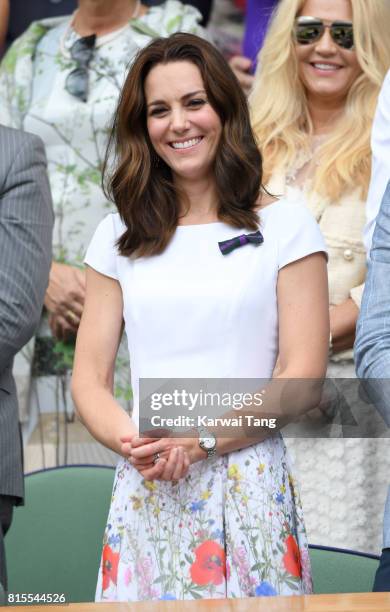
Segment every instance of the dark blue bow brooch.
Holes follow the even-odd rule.
[[[243,234],[224,241],[218,242],[219,248],[222,254],[226,255],[237,248],[244,246],[248,244],[252,244],[258,246],[263,243],[264,239],[260,231],[258,231],[251,233],[247,234]]]

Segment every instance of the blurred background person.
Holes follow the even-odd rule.
[[[373,589],[373,591],[380,592],[386,592],[390,591],[390,487],[387,496],[384,515],[383,532],[383,545],[380,564],[376,573]]]
[[[371,137],[372,159],[372,172],[366,207],[366,224],[364,234],[364,240],[368,257],[368,268],[367,277],[360,315],[358,320],[355,347],[355,358],[357,375],[364,380],[364,388],[380,413],[386,425],[390,427],[390,396],[389,392],[390,370],[390,332],[388,315],[390,302],[390,128],[390,70],[384,81],[379,97]],[[374,583],[373,591],[390,591],[390,489],[389,487],[386,501],[383,525],[383,538],[381,559]]]
[[[250,59],[252,63],[251,68],[253,74],[258,54],[262,48],[272,14],[279,1],[280,0],[246,0],[245,7],[245,29],[242,47],[243,54],[246,58]]]
[[[390,426],[390,321],[389,317],[390,297],[390,181],[389,181],[381,204],[374,231],[371,253],[368,262],[368,270],[361,310],[358,322],[355,349],[356,370],[359,377],[363,380],[364,388],[379,411],[386,426]],[[385,508],[383,531],[383,543],[380,564],[376,574],[373,591],[390,591],[390,489],[389,487]]]
[[[370,133],[379,91],[390,62],[390,40],[388,34],[390,19],[390,3],[386,0],[280,0],[259,57],[253,90],[250,98],[254,129],[265,159],[265,181],[270,193],[285,196],[291,204],[304,202],[317,220],[327,243],[329,258],[330,321],[331,325],[329,377],[355,377],[352,350],[366,271],[366,257],[363,241],[365,206],[371,167]],[[379,539],[378,506],[382,504],[385,490],[375,463],[380,440],[323,441],[297,440],[292,445],[304,482],[303,498],[312,541],[364,549],[375,548]],[[365,478],[371,478],[372,487],[360,489],[356,484]],[[387,453],[385,469],[390,466],[390,453]],[[323,498],[322,508],[318,504],[318,498]]]
[[[29,27],[32,22],[46,18],[68,15],[72,13],[77,7],[77,0],[35,0],[31,3],[24,0],[0,0],[0,35],[4,31],[5,43],[3,50],[5,50]],[[182,4],[190,4],[199,10],[202,15],[202,20],[201,25],[206,27],[212,6],[212,0],[184,0]],[[143,4],[150,7],[163,4],[164,0],[144,0]]]
[[[262,47],[267,31],[272,14],[277,5],[280,0],[246,0],[245,5],[245,23],[244,34],[240,53],[232,57],[229,63],[241,85],[244,91],[248,94],[253,86],[257,57]]]
[[[0,58],[5,48],[5,44],[9,15],[9,0],[0,0]]]
[[[364,232],[364,242],[368,256],[371,248],[371,243],[375,225],[375,222],[386,186],[390,178],[390,70],[385,79],[379,96],[377,108],[374,120],[371,138],[372,160],[372,169],[370,187],[367,198],[366,211],[366,226]]]
[[[24,361],[19,359],[16,372],[21,396],[28,410],[74,414],[68,390],[68,381],[73,359],[74,341],[83,308],[85,289],[85,275],[82,259],[96,225],[110,207],[101,189],[101,171],[109,125],[129,63],[138,51],[155,37],[168,35],[177,29],[202,35],[203,31],[198,25],[201,17],[196,8],[171,0],[150,9],[136,0],[80,0],[78,8],[71,16],[35,21],[21,37],[15,41],[4,58],[0,70],[0,119],[4,124],[39,134],[45,143],[48,160],[48,169],[55,213],[53,248],[54,261],[51,268],[49,285],[45,297],[46,316],[42,319],[33,350],[31,345],[24,350]],[[118,356],[115,387],[116,396],[129,408],[131,394],[127,364],[127,351]],[[30,397],[29,388],[31,366],[35,383]]]
[[[19,37],[30,25],[34,21],[45,18],[67,15],[71,14],[77,8],[77,0],[35,0],[31,3],[24,0],[0,0],[0,4],[8,5],[9,9],[5,19],[1,21],[0,27],[4,27],[5,43],[3,50],[4,51],[11,45],[13,41]]]
[[[5,562],[4,537],[10,527],[14,506],[22,503],[24,494],[21,441],[19,428],[17,399],[15,385],[12,375],[12,367],[14,356],[33,334],[39,321],[51,260],[51,239],[53,223],[53,216],[50,192],[46,171],[46,162],[43,144],[37,137],[0,126],[0,241],[1,247],[0,270],[0,481],[0,583],[7,591],[7,578]]]
[[[217,4],[219,0],[182,0],[182,4],[188,4],[198,9],[202,16],[201,24],[204,28],[207,26],[213,6],[216,2]],[[155,6],[162,4],[164,0],[145,0],[144,4],[150,7]]]
[[[241,0],[213,0],[212,9],[207,29],[211,38],[215,45],[228,61],[233,56],[241,52],[242,41],[244,30],[245,3]]]

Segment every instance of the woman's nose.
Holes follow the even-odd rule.
[[[315,45],[315,50],[320,53],[325,54],[334,54],[337,49],[337,45],[333,40],[330,31],[329,27],[325,27],[324,31],[322,35]]]
[[[171,126],[173,130],[180,131],[185,131],[188,127],[188,119],[186,111],[183,109],[176,109],[172,111],[171,118]]]

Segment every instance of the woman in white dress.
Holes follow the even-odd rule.
[[[222,56],[208,43],[187,33],[156,41],[140,52],[128,75],[118,107],[111,143],[115,145],[115,164],[108,186],[120,214],[110,214],[100,223],[86,255],[87,283],[85,307],[77,341],[73,394],[81,418],[96,439],[120,454],[107,526],[96,595],[97,600],[196,599],[307,593],[311,591],[310,561],[298,494],[281,436],[261,427],[250,440],[240,428],[229,438],[219,429],[188,431],[188,437],[141,438],[139,431],[140,379],[213,378],[270,379],[279,353],[278,378],[322,378],[326,369],[328,324],[325,246],[315,221],[303,207],[293,209],[266,196],[261,190],[261,158],[251,131],[245,96]],[[112,394],[113,370],[124,319],[128,341],[135,406],[132,418],[119,407]]]

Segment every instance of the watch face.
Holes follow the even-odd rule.
[[[206,450],[210,450],[214,448],[215,444],[215,439],[213,438],[202,438],[202,445]]]

